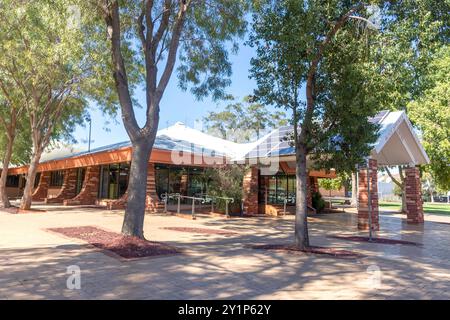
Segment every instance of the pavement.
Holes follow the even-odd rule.
[[[335,235],[368,235],[356,229],[356,214],[352,212],[314,215],[308,219],[311,244],[354,251],[365,256],[357,259],[346,259],[323,255],[250,249],[247,245],[292,243],[294,235],[294,217],[268,218],[257,217],[228,219],[199,214],[195,221],[167,214],[146,214],[144,232],[147,239],[168,243],[184,250],[184,254],[145,258],[129,261],[118,259],[81,241],[46,231],[46,228],[82,226],[95,226],[109,231],[120,232],[123,218],[123,210],[110,211],[94,208],[36,204],[34,208],[48,210],[40,213],[11,214],[0,211],[0,299],[450,299],[450,216],[426,215],[423,225],[408,225],[403,215],[390,212],[381,212],[379,237],[417,242],[420,246],[382,244],[349,241],[331,237]],[[233,231],[232,235],[189,233],[163,229],[167,227],[189,227]],[[75,279],[70,270],[78,270]]]

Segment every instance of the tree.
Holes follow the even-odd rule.
[[[386,2],[383,27],[384,31],[380,37],[383,45],[380,49],[381,64],[383,72],[379,80],[380,84],[380,91],[386,96],[382,107],[394,110],[402,110],[406,112],[415,126],[422,131],[423,137],[427,136],[439,135],[445,139],[445,131],[435,135],[435,127],[424,124],[425,119],[433,119],[428,116],[417,116],[418,106],[423,104],[427,99],[426,94],[430,94],[430,90],[434,82],[432,74],[439,70],[433,60],[437,53],[444,44],[448,44],[450,20],[448,13],[450,9],[450,1],[430,0],[409,0],[400,2]],[[435,168],[434,173],[443,173],[442,177],[449,172],[445,162],[445,149],[441,145],[437,148],[429,146],[425,150],[433,156],[429,168]],[[390,167],[385,168],[394,182],[402,191],[402,211],[406,213],[406,207],[404,171],[407,166],[402,165],[397,167],[400,179],[393,178]],[[435,104],[429,103],[423,111],[427,111],[429,115],[435,113],[440,115],[440,107],[445,109],[449,106],[439,106],[439,102]],[[445,126],[445,117],[436,116],[434,120]],[[424,138],[423,145],[428,145]],[[434,153],[436,149],[438,154]]]
[[[319,179],[318,181],[319,187],[329,191],[329,195],[331,198],[331,191],[336,190],[340,190],[342,187],[342,180],[338,178],[330,179],[331,178],[327,178],[325,179]]]
[[[370,144],[376,140],[376,126],[369,123],[368,118],[375,113],[377,105],[370,94],[377,84],[367,75],[374,72],[376,68],[367,60],[368,50],[355,25],[358,21],[365,21],[366,7],[362,4],[351,5],[348,1],[328,1],[325,6],[322,1],[307,1],[286,0],[282,1],[258,1],[253,18],[253,31],[248,42],[256,48],[257,56],[252,61],[251,75],[257,82],[256,97],[265,104],[291,109],[293,116],[291,121],[294,127],[294,144],[296,156],[296,178],[297,182],[295,236],[296,245],[301,249],[309,247],[309,240],[306,214],[307,210],[307,169],[306,162],[308,157],[319,167],[351,170],[370,154]],[[301,90],[305,89],[306,101],[302,99]]]
[[[3,93],[7,92],[12,94],[8,100],[9,106],[17,110],[22,110],[31,139],[31,159],[29,164],[23,198],[21,204],[21,209],[29,209],[31,205],[33,188],[37,169],[42,153],[49,145],[52,140],[66,139],[70,137],[75,125],[82,122],[84,111],[90,97],[94,97],[102,90],[103,99],[108,99],[108,93],[96,79],[101,79],[100,74],[95,72],[98,60],[94,59],[95,54],[101,52],[101,48],[90,48],[85,45],[84,39],[89,28],[86,22],[91,16],[79,14],[83,6],[83,1],[69,0],[48,0],[27,2],[12,0],[4,0],[0,9],[2,24],[0,48],[2,55],[0,59],[0,70],[2,77]],[[91,95],[86,94],[90,87]]]
[[[11,206],[6,191],[6,185],[8,173],[9,164],[23,164],[28,162],[30,157],[29,147],[30,145],[29,133],[23,114],[24,108],[18,108],[14,98],[14,93],[6,88],[11,88],[10,86],[5,84],[6,80],[4,77],[0,77],[0,87],[6,97],[4,100],[0,94],[0,126],[3,130],[0,136],[0,151],[2,168],[0,178],[0,206],[7,208]]]
[[[242,103],[236,103],[228,104],[223,111],[217,112],[210,112],[202,119],[209,133],[219,136],[220,138],[232,140],[235,142],[249,142],[253,139],[259,139],[262,132],[268,129],[273,129],[287,124],[285,113],[280,111],[270,112],[267,107],[261,104],[252,102],[252,96],[245,96]]]
[[[110,42],[110,50],[112,58],[112,70],[116,89],[120,102],[123,123],[132,143],[132,154],[128,192],[128,198],[122,230],[122,234],[143,238],[143,227],[146,198],[146,181],[148,163],[155,139],[159,121],[159,113],[161,101],[177,62],[177,70],[180,88],[185,90],[192,83],[191,92],[200,99],[211,93],[214,100],[225,96],[224,88],[230,83],[231,67],[226,46],[234,37],[243,35],[245,31],[245,14],[247,6],[246,1],[168,0],[163,1],[143,0],[124,1],[110,0],[92,0],[96,5],[104,20]],[[135,104],[132,98],[133,83],[129,77],[133,67],[140,70],[138,82],[144,84],[146,96],[146,115],[145,124],[141,127],[138,123],[134,110]],[[236,43],[232,43],[233,52],[237,49]]]
[[[425,77],[427,80],[428,86],[420,97],[408,105],[409,114],[411,119],[422,133],[422,141],[424,148],[430,159],[430,164],[425,168],[431,175],[430,179],[434,180],[439,188],[445,190],[450,190],[450,97],[450,82],[449,78],[450,70],[450,46],[447,45],[442,47],[435,55],[432,62],[429,64],[428,71]]]

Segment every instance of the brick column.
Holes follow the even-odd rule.
[[[49,184],[50,182],[51,173],[52,172],[48,171],[47,172],[43,172],[41,173],[39,183],[37,187],[34,191],[32,195],[32,201],[44,201],[47,197]]]
[[[148,165],[147,182],[147,190],[146,205],[146,209],[151,212],[160,212],[164,211],[164,205],[160,200],[157,194],[156,188],[155,173],[155,168],[153,163],[149,163]]]
[[[95,203],[98,197],[99,184],[100,174],[100,166],[91,166],[87,168],[83,184],[83,186],[79,194],[73,198],[64,200],[64,205],[90,205]]]
[[[407,222],[416,224],[420,223],[424,223],[424,219],[422,197],[420,174],[418,167],[410,167],[405,170],[406,205],[407,209]]]
[[[67,199],[71,199],[76,196],[76,189],[78,173],[77,169],[67,169],[64,173],[64,179],[62,187],[57,196],[53,198],[49,198],[45,199],[46,204],[47,203],[63,203],[63,201]]]
[[[370,175],[368,180],[367,173],[367,168],[361,168],[359,172],[358,189],[358,229],[363,230],[368,230],[369,226],[369,220],[368,205],[369,201],[368,192],[368,185],[370,182],[371,206],[372,230],[379,230],[379,214],[378,201],[377,178],[377,161],[373,159],[369,159],[369,163]]]
[[[252,166],[246,174],[243,179],[243,192],[244,212],[247,214],[258,214],[258,209],[259,204],[258,203],[259,174],[259,170],[256,166]]]

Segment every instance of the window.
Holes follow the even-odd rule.
[[[86,169],[84,168],[79,168],[77,172],[77,176],[76,193],[78,195],[80,193],[83,186],[85,176],[86,172]]]
[[[100,179],[99,194],[99,198],[104,199],[117,199],[124,195],[128,187],[129,175],[130,166],[129,163],[121,163],[119,164],[114,164],[101,166]]]
[[[61,171],[52,171],[51,173],[50,186],[53,187],[60,187],[63,185],[64,179],[64,172],[60,170]]]
[[[260,179],[259,202],[264,203],[267,201],[267,204],[284,204],[284,200],[287,198],[287,205],[295,204],[296,181],[295,176],[287,176],[283,174],[271,176],[261,176]]]
[[[11,176],[7,176],[6,187],[14,188],[18,188],[19,187],[19,183],[20,177],[19,175],[13,175]]]
[[[160,164],[155,165],[155,179],[156,191],[160,199],[163,193],[178,193],[189,196],[198,196],[207,192],[207,183],[203,177],[204,172],[203,168],[191,167],[168,166]],[[187,201],[189,202],[190,200],[183,199],[182,202]]]

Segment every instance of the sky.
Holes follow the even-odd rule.
[[[178,86],[178,80],[174,71],[160,105],[160,118],[159,129],[165,128],[179,121],[184,122],[187,126],[194,127],[195,120],[201,120],[210,111],[221,111],[229,102],[215,102],[208,98],[198,102],[188,90],[184,92]],[[249,79],[250,58],[254,56],[255,50],[246,45],[241,40],[239,52],[235,55],[230,55],[233,73],[231,78],[232,82],[230,87],[228,87],[228,93],[232,94],[237,100],[241,100],[245,96],[252,93],[256,87],[256,83],[253,79]],[[95,105],[91,105],[89,112],[91,116],[92,120],[91,148],[98,147],[128,140],[128,136],[122,124],[120,114],[115,119],[107,119],[101,112],[95,108]],[[78,142],[79,149],[88,149],[88,126],[84,127],[78,126],[73,135]],[[136,117],[141,126],[145,121],[145,108],[135,108]],[[136,97],[141,105],[145,106],[145,95],[144,91],[136,92]]]

